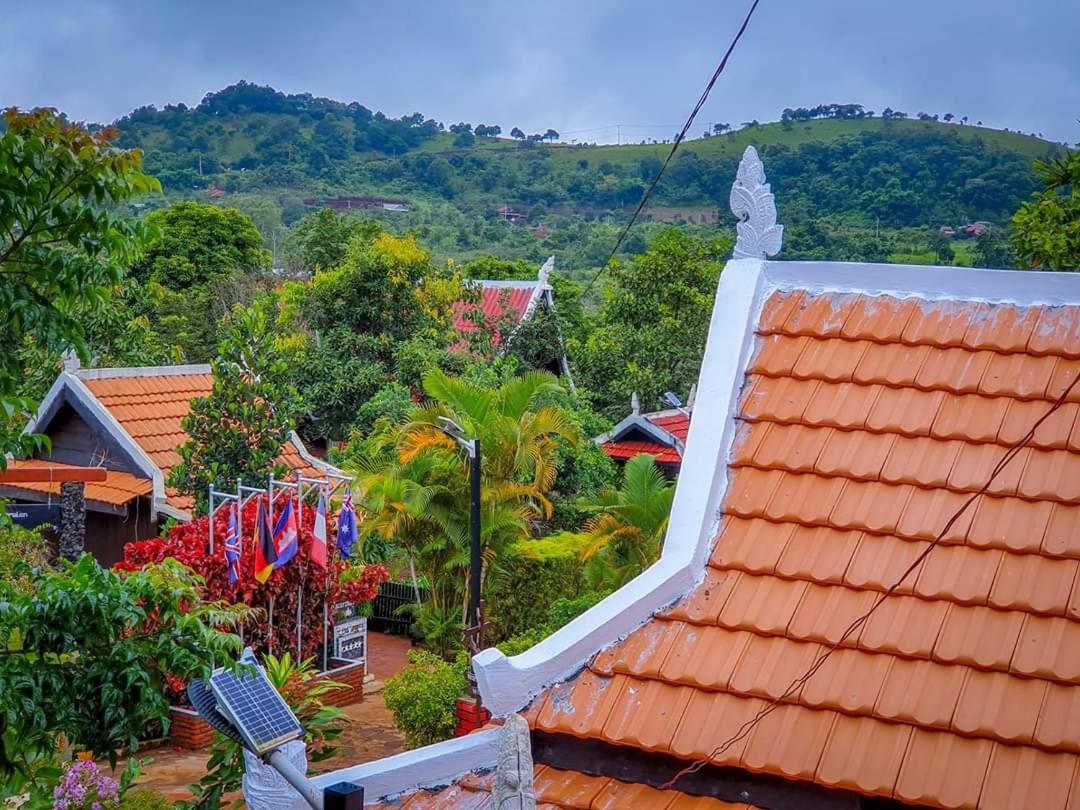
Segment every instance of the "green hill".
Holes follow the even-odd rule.
[[[394,120],[357,104],[283,93],[243,82],[209,95],[196,107],[141,108],[116,122],[123,145],[143,147],[148,169],[160,178],[169,197],[212,197],[259,213],[267,222],[289,225],[322,200],[345,196],[407,201],[412,213],[390,216],[401,226],[429,231],[439,253],[457,258],[483,250],[502,249],[515,257],[532,258],[548,249],[574,250],[581,265],[602,261],[609,230],[625,220],[669,151],[670,144],[572,145],[532,138],[480,137],[456,124],[448,129],[419,113]],[[1002,225],[1036,187],[1031,161],[1058,153],[1063,147],[1035,137],[958,123],[869,117],[857,105],[830,105],[800,114],[855,115],[750,125],[734,132],[685,141],[647,208],[647,219],[694,223],[705,230],[728,225],[727,200],[737,160],[748,143],[759,147],[783,220],[794,238],[801,226],[813,230],[814,254],[851,258],[888,256],[900,248],[884,244],[870,253],[849,246],[828,248],[841,232],[863,237],[913,228],[930,235],[940,225],[985,220]],[[529,223],[558,231],[525,237],[520,231],[492,230],[500,207],[508,204]],[[903,253],[924,250],[905,234]]]

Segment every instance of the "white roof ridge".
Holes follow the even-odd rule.
[[[81,368],[71,372],[80,379],[89,380],[155,376],[177,376],[211,374],[211,368],[210,364],[179,364],[177,365],[89,368]]]

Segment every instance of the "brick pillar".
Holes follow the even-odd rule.
[[[60,557],[72,561],[76,560],[85,552],[85,482],[62,482],[61,487],[61,528],[59,544]]]
[[[454,735],[459,737],[481,728],[491,719],[491,713],[483,707],[476,698],[469,696],[463,696],[456,701],[456,711],[457,725]]]

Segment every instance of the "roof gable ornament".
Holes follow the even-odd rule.
[[[733,254],[734,259],[763,259],[778,253],[782,245],[783,226],[777,224],[777,214],[773,195],[765,176],[763,165],[754,146],[747,146],[739,163],[736,178],[730,193],[730,209],[741,220],[737,225],[737,239]]]

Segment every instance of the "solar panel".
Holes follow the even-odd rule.
[[[211,676],[210,685],[222,714],[238,728],[248,748],[259,754],[263,754],[303,734],[303,729],[295,715],[258,667],[245,667],[234,672],[218,671]]]

